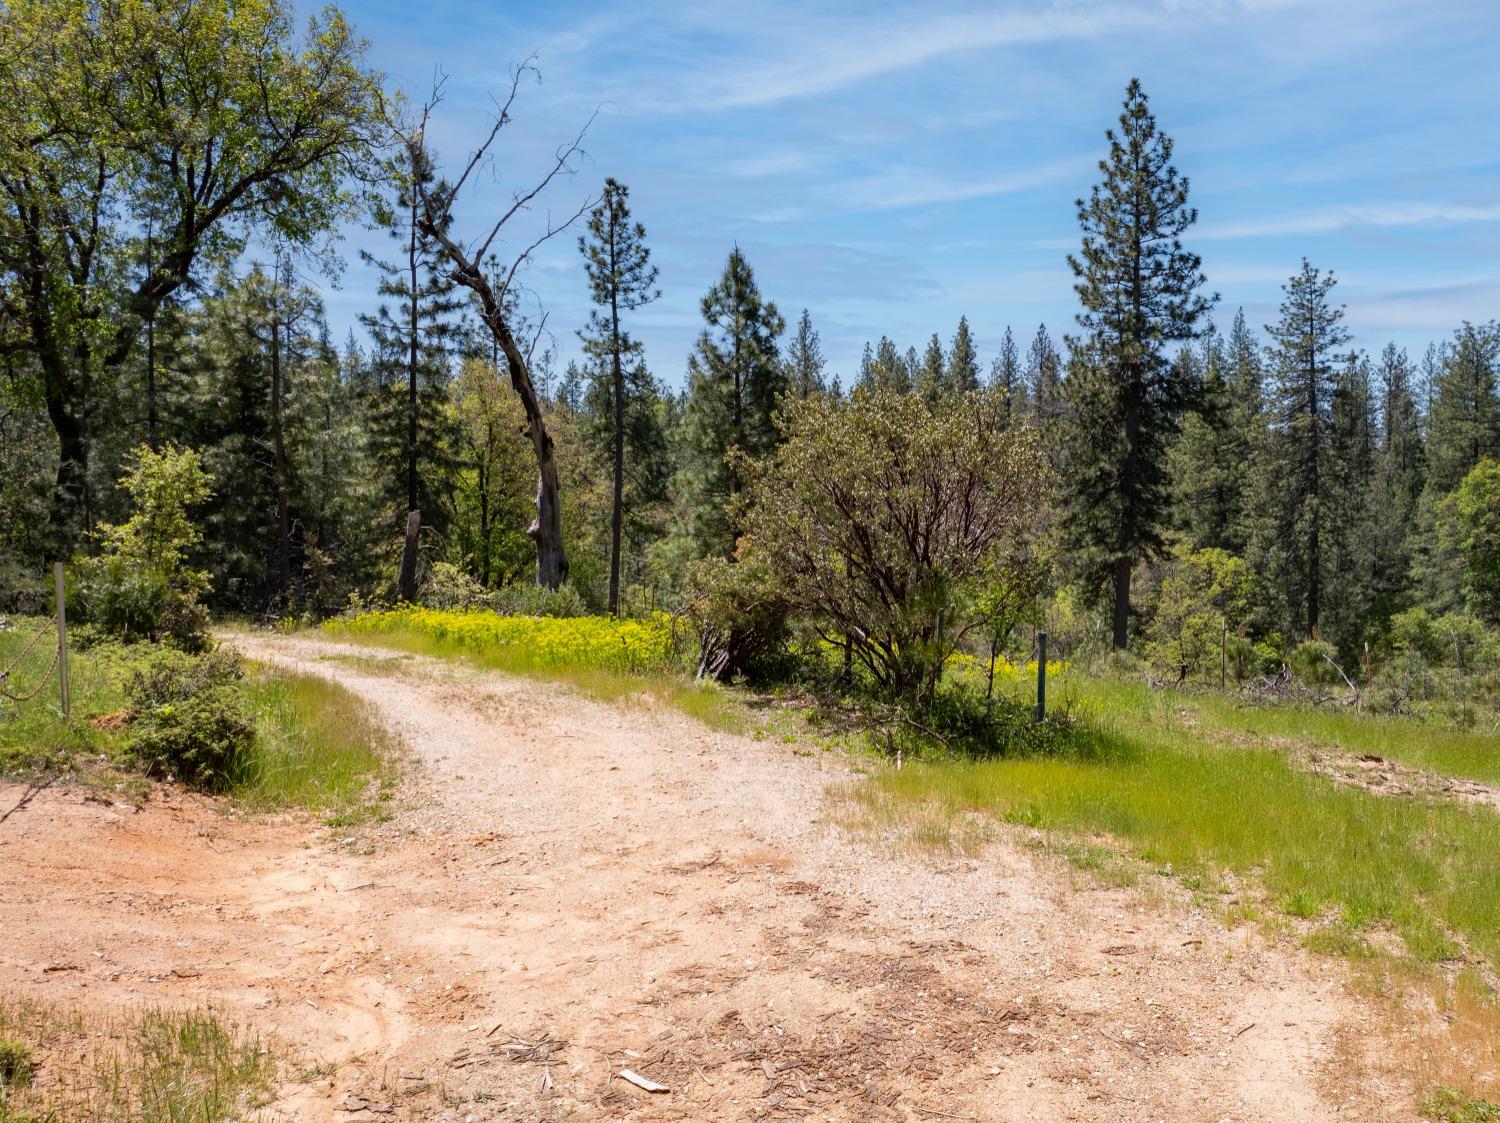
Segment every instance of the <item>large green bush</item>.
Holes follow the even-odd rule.
[[[165,648],[131,671],[126,684],[126,696],[133,713],[127,750],[147,773],[172,776],[184,783],[207,790],[221,790],[229,785],[238,759],[251,745],[255,733],[241,686],[243,676],[237,657],[223,650],[198,657]]]

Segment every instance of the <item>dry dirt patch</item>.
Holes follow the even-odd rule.
[[[309,1071],[279,1106],[289,1118],[341,1120],[764,1119],[841,1120],[1380,1120],[1413,1118],[1410,1089],[1372,1060],[1380,1051],[1336,964],[1278,950],[1188,911],[1147,906],[1124,890],[1076,888],[1052,861],[997,842],[976,859],[894,857],[823,824],[825,789],[849,779],[842,763],[708,731],[684,718],[598,707],[554,687],[414,659],[387,667],[326,658],[342,649],[314,639],[248,640],[253,656],[339,679],[401,731],[416,761],[395,820],[346,834],[287,819],[238,821],[210,802],[160,792],[139,809],[52,788],[0,825],[0,987],[67,1005],[214,1002],[297,1045]],[[0,809],[22,793],[3,789]]]

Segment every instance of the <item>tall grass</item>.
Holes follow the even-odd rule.
[[[53,771],[84,755],[111,751],[110,740],[89,724],[90,718],[117,710],[124,705],[123,684],[125,669],[133,658],[132,648],[115,644],[103,644],[85,649],[73,644],[69,653],[71,720],[63,720],[56,672],[35,697],[22,703],[0,697],[0,774]],[[55,635],[47,635],[17,664],[5,686],[13,693],[29,693],[49,669],[56,642]],[[45,618],[8,617],[12,627],[0,632],[0,669],[9,666],[40,627],[48,623]]]
[[[332,814],[340,821],[366,813],[389,792],[398,744],[390,731],[373,716],[368,705],[345,687],[318,676],[254,665],[246,681],[247,698],[257,731],[252,748],[237,760],[230,787],[236,797],[250,806],[264,808],[301,808]]]
[[[224,1020],[213,1010],[143,1009],[121,1017],[107,1019],[33,1002],[0,999],[0,1036],[25,1052],[29,1072],[0,1088],[0,1123],[221,1123],[258,1117],[252,1114],[269,1102],[279,1066],[261,1039]]]

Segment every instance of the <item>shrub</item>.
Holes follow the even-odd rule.
[[[207,648],[208,615],[197,600],[208,584],[207,574],[187,567],[187,553],[201,541],[201,531],[188,515],[191,508],[209,496],[208,480],[197,452],[172,448],[157,451],[142,445],[133,452],[122,485],[132,499],[132,514],[124,523],[100,527],[104,555],[78,561],[74,590],[75,614],[126,640],[145,638],[168,641],[186,651],[198,652]]]
[[[491,596],[491,603],[495,610],[505,615],[566,618],[588,616],[588,608],[583,598],[572,584],[566,584],[555,590],[549,590],[527,581],[502,587]]]
[[[1292,672],[1299,681],[1308,685],[1330,685],[1342,681],[1338,670],[1333,662],[1338,654],[1330,643],[1319,640],[1309,640],[1300,644],[1290,652],[1287,662]]]
[[[722,682],[761,671],[784,648],[788,635],[788,607],[763,566],[752,561],[737,563],[709,557],[691,565],[685,584],[687,613],[697,631],[699,646],[696,673]]]
[[[148,774],[170,775],[191,786],[218,791],[228,785],[239,757],[250,747],[255,732],[241,689],[242,672],[236,657],[227,651],[193,656],[165,648],[130,673],[125,692],[133,714],[127,748]]]
[[[425,607],[441,610],[470,609],[487,606],[491,598],[490,592],[460,566],[447,562],[439,561],[430,567],[417,595],[418,602]]]

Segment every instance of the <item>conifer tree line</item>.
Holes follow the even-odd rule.
[[[1349,660],[1413,610],[1500,622],[1500,325],[1464,323],[1422,355],[1353,349],[1330,263],[1290,263],[1277,317],[1263,326],[1218,305],[1211,269],[1191,248],[1197,210],[1144,90],[1132,80],[1088,196],[1077,201],[1080,249],[1069,257],[1079,307],[1073,326],[1007,324],[1003,310],[977,310],[916,340],[871,339],[853,371],[830,370],[812,310],[779,308],[744,250],[726,239],[724,269],[700,299],[701,331],[687,355],[646,354],[637,330],[660,294],[647,214],[635,214],[628,185],[608,177],[576,227],[576,284],[594,308],[585,324],[558,325],[499,261],[481,260],[497,310],[476,303],[477,276],[454,269],[445,226],[429,203],[455,190],[420,145],[388,144],[378,76],[336,9],[300,36],[284,2],[259,0],[230,19],[178,28],[107,0],[97,10],[119,46],[111,61],[150,87],[113,98],[95,80],[97,39],[53,0],[19,0],[0,17],[0,85],[20,92],[0,122],[0,490],[9,516],[0,527],[0,600],[23,601],[48,560],[94,550],[97,527],[121,517],[120,468],[140,445],[199,449],[212,491],[200,547],[212,605],[227,612],[317,615],[392,596],[407,511],[421,510],[423,597],[442,603],[480,603],[533,585],[537,478],[528,425],[487,315],[502,315],[517,339],[557,454],[568,593],[578,610],[625,613],[676,606],[693,563],[732,557],[747,528],[743,499],[755,469],[781,445],[789,402],[838,404],[863,394],[911,395],[931,405],[981,395],[996,426],[1030,430],[1055,487],[1043,516],[1053,590],[1101,623],[1109,644],[1184,663],[1194,611],[1247,647],[1323,639]],[[355,336],[333,340],[315,283],[330,230],[355,217],[389,236],[365,256],[379,277]],[[259,54],[286,97],[241,88],[242,118],[209,119],[190,131],[152,108],[163,97],[187,104],[205,83],[249,82],[222,60]],[[194,51],[163,51],[162,34],[194,36]],[[555,355],[575,333],[579,358],[560,370]],[[188,12],[186,0],[153,0],[146,8]]]

